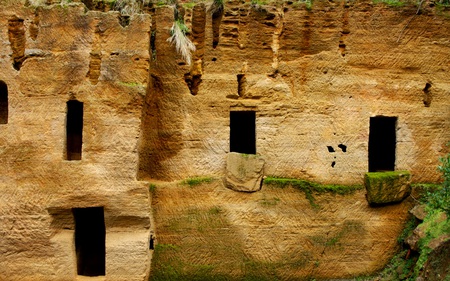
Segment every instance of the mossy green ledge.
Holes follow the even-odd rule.
[[[389,171],[385,172],[372,172],[366,173],[364,178],[364,182],[367,192],[367,199],[370,204],[383,204],[399,202],[406,198],[411,192],[411,175],[409,171]]]

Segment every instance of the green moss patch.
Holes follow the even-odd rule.
[[[194,177],[186,179],[181,182],[182,184],[187,185],[191,187],[192,187],[206,183],[210,183],[214,181],[214,178],[210,177]]]
[[[297,179],[284,178],[272,177],[266,177],[263,184],[275,186],[280,188],[291,187],[298,189],[304,192],[306,197],[310,203],[313,208],[319,208],[313,195],[314,193],[318,194],[323,193],[329,193],[342,195],[351,194],[358,190],[362,189],[364,187],[360,185],[341,185],[321,184],[305,180]]]
[[[407,171],[388,171],[386,172],[374,172],[366,173],[364,178],[364,182],[367,192],[367,199],[370,204],[383,204],[399,202],[409,195],[411,191],[410,180],[411,174]]]

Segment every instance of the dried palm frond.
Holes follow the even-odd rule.
[[[166,40],[175,45],[177,52],[182,56],[183,60],[185,60],[188,65],[191,65],[192,57],[192,53],[196,50],[195,46],[192,42],[187,36],[188,29],[184,23],[180,20],[176,20],[173,24],[171,28],[171,37]]]
[[[123,15],[128,15],[128,16],[142,12],[142,8],[144,5],[144,0],[117,0],[114,5],[114,10],[119,11]]]

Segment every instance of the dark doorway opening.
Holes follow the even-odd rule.
[[[369,147],[369,172],[384,171],[393,171],[395,168],[396,140],[396,129],[397,117],[392,117],[379,116],[375,117],[371,117],[370,120]]]
[[[104,219],[104,212],[103,207],[91,207],[89,208],[74,208],[73,213],[75,221],[75,244],[77,260],[77,274],[85,276],[101,276],[105,275],[105,239],[106,235]]]
[[[67,109],[66,132],[66,138],[67,136],[66,145],[67,150],[66,153],[67,160],[81,160],[82,146],[83,117],[83,103],[75,100],[71,100],[67,102]]]
[[[0,124],[7,124],[8,122],[8,92],[6,83],[0,80]]]
[[[230,111],[230,152],[235,152],[249,154],[256,154],[256,115],[254,111]]]

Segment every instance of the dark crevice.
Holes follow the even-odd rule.
[[[8,122],[8,93],[7,84],[4,82],[0,80],[0,124],[7,124]]]
[[[83,120],[83,103],[76,100],[71,100],[67,102],[66,139],[66,160],[81,160],[82,150],[82,142]]]
[[[245,95],[247,82],[246,79],[245,74],[237,74],[238,90],[238,95],[241,97]]]
[[[25,46],[26,40],[25,35],[24,20],[17,17],[18,16],[13,16],[8,22],[8,36],[12,51],[13,66],[15,70],[19,71],[23,63],[26,58],[24,54],[25,54]]]
[[[336,151],[334,149],[332,146],[327,146],[328,152],[332,153]]]
[[[150,237],[149,245],[149,249],[151,250],[154,250],[154,238],[152,234]]]
[[[331,167],[333,167],[334,168],[336,164],[336,162],[334,160],[331,165]]]
[[[431,107],[432,97],[430,89],[432,85],[430,84],[432,83],[426,83],[425,88],[423,90],[424,95],[423,100],[423,104],[424,102],[425,107]]]
[[[200,73],[199,75],[191,75],[190,73],[186,73],[184,76],[185,81],[187,85],[189,88],[191,94],[195,96],[198,92],[199,90],[199,86],[202,81]]]
[[[213,39],[213,48],[216,48],[219,43],[220,35],[220,28],[221,22],[223,15],[223,10],[221,10],[214,12],[212,15],[212,21]]]
[[[126,15],[119,14],[121,15],[118,16],[119,22],[119,24],[123,27],[125,28],[126,27],[130,24],[130,16]]]
[[[151,30],[150,39],[150,47],[151,57],[152,61],[156,61],[157,57],[156,40],[157,29],[156,22],[156,17],[154,16],[152,16]]]

